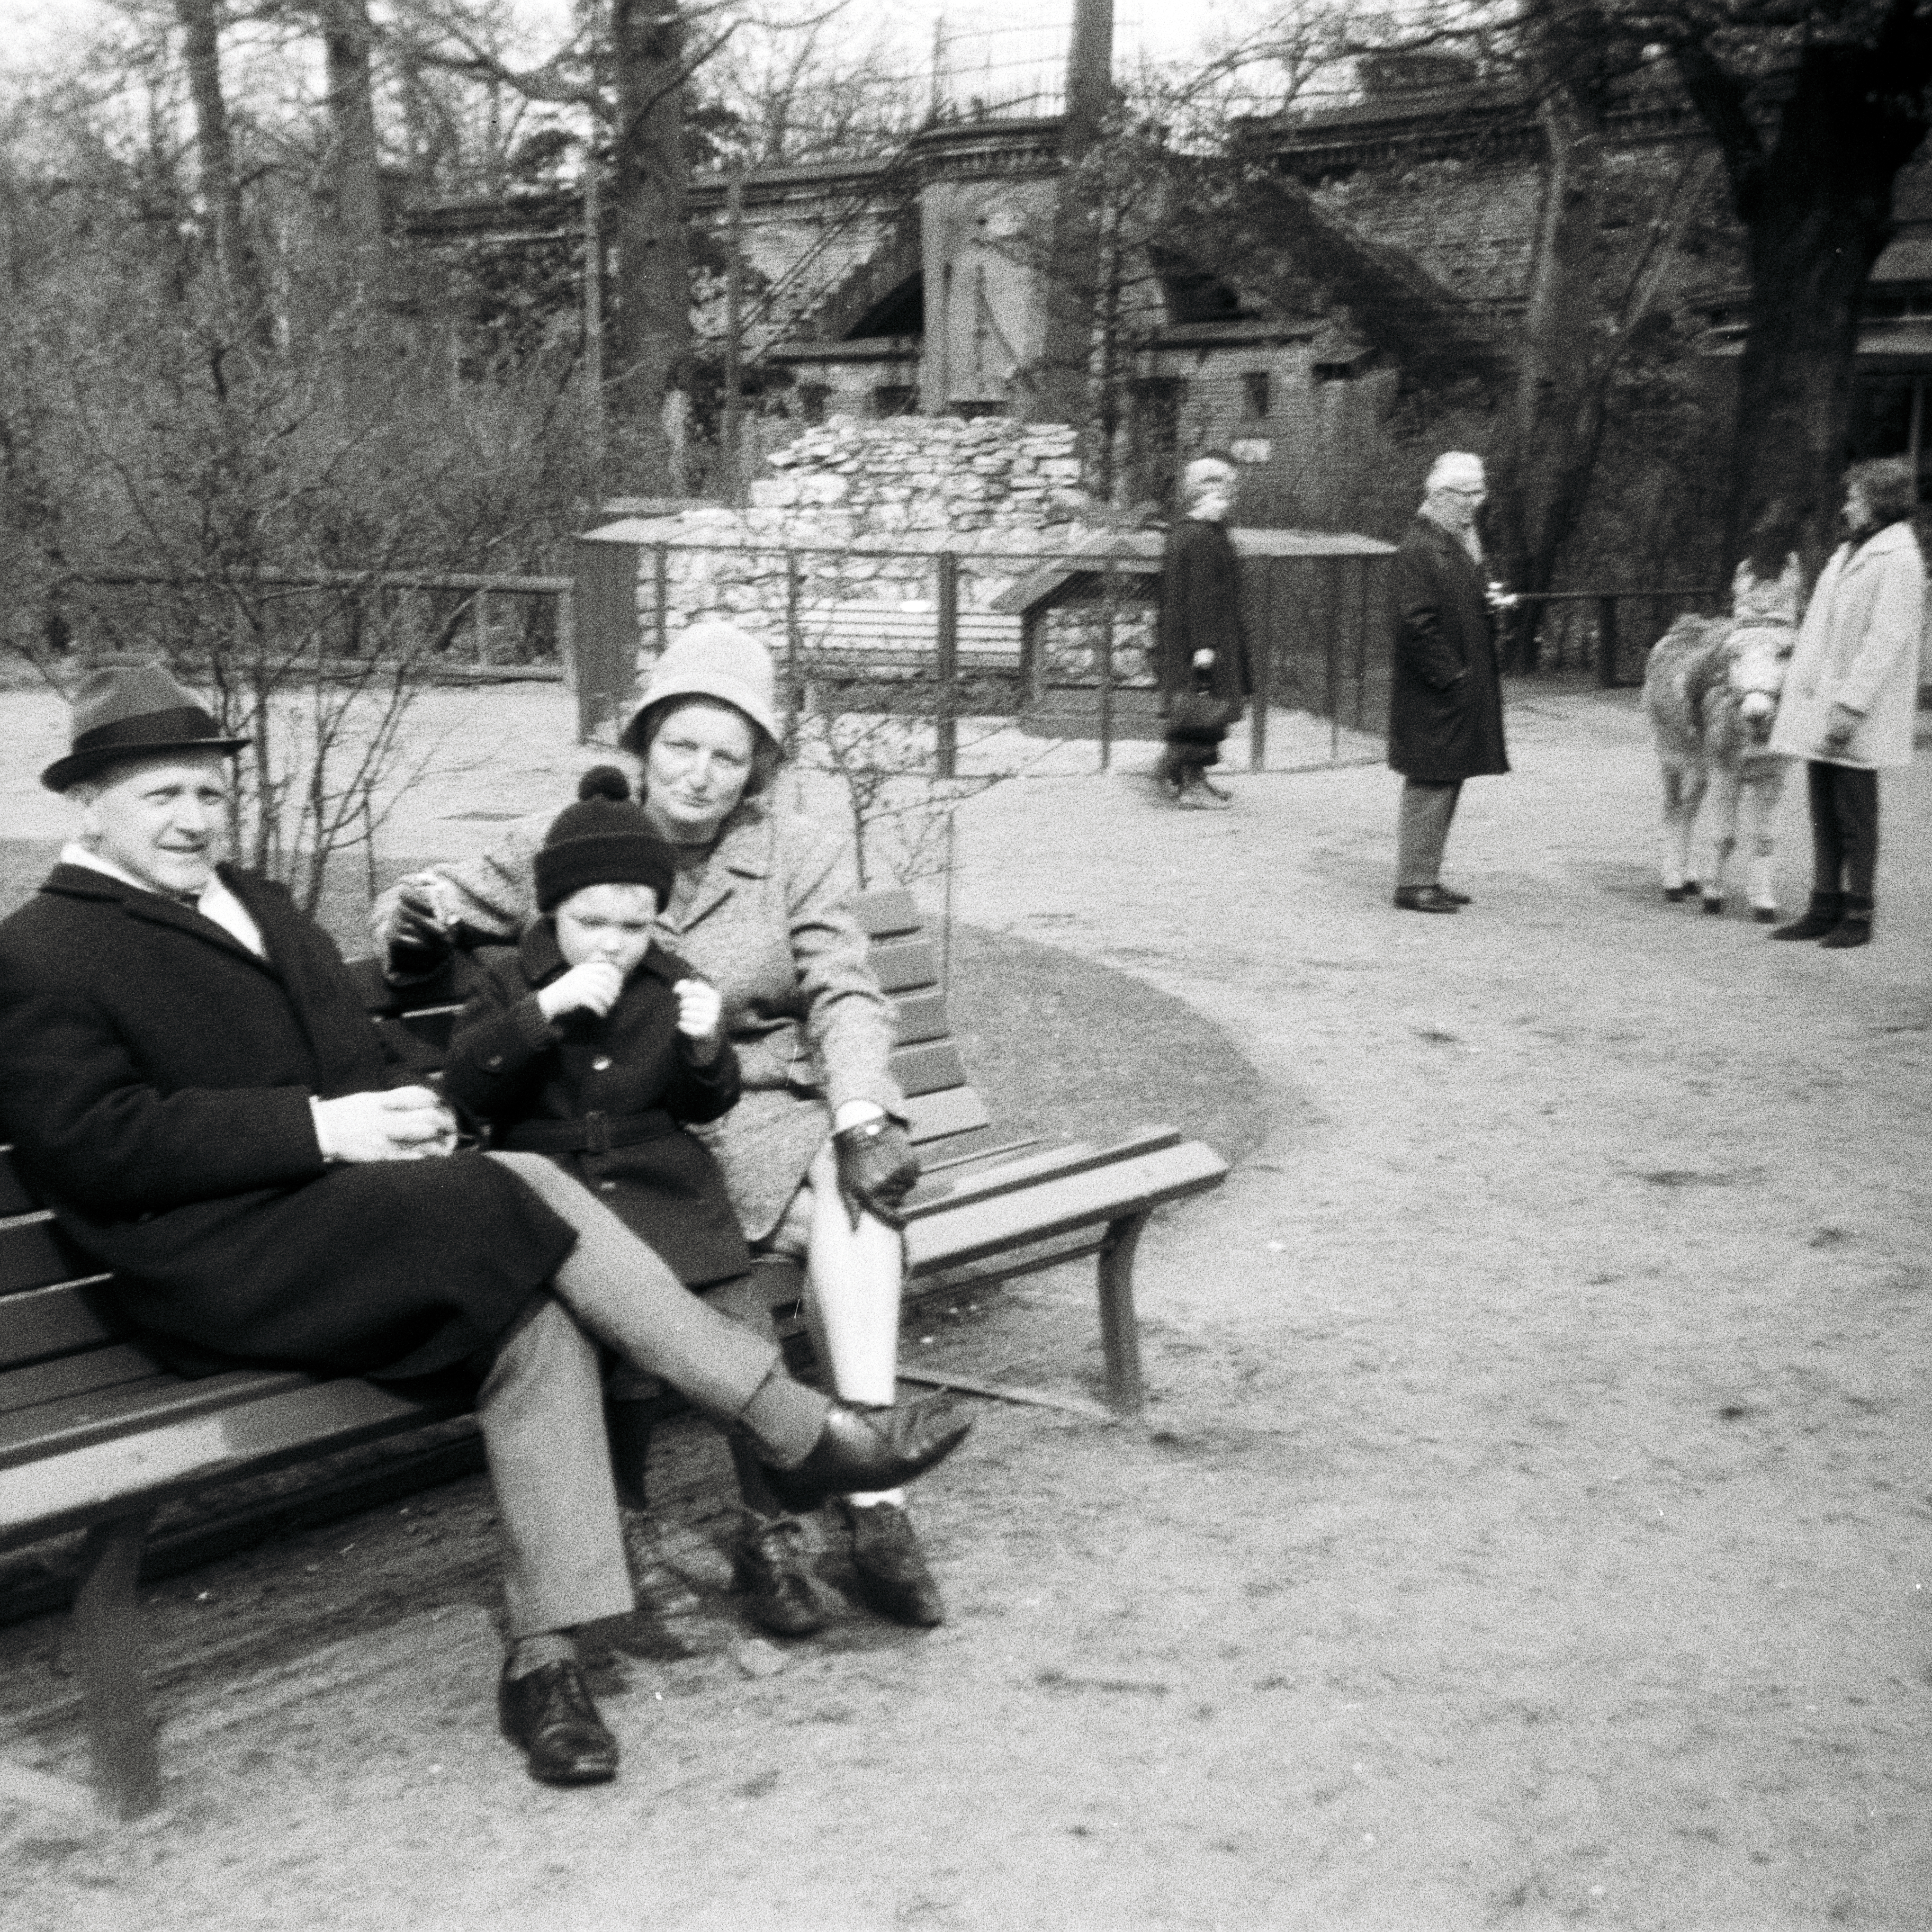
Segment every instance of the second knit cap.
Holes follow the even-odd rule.
[[[580,781],[578,800],[558,815],[532,862],[538,910],[548,913],[580,890],[601,884],[640,884],[654,888],[660,910],[669,898],[676,870],[673,848],[652,830],[641,808],[630,800],[628,780],[615,766],[596,766]]]

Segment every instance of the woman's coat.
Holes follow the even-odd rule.
[[[718,1168],[709,1152],[683,1127],[718,1120],[740,1097],[737,1058],[728,1040],[709,1066],[698,1066],[676,1024],[676,982],[693,975],[684,962],[653,943],[608,1016],[576,1010],[551,1022],[542,1012],[536,994],[569,970],[548,916],[532,925],[517,948],[490,948],[476,956],[482,982],[457,1024],[443,1073],[443,1092],[456,1106],[494,1128],[494,1145],[550,1154],[594,1192],[694,1289],[745,1273],[751,1259]]]
[[[1776,754],[1864,769],[1900,767],[1912,762],[1926,579],[1922,554],[1910,523],[1890,524],[1863,543],[1841,545],[1820,574],[1787,668],[1768,748]],[[1849,743],[1838,750],[1825,751],[1820,741],[1834,703],[1864,714]]]
[[[0,923],[0,1120],[25,1171],[80,1249],[119,1276],[112,1294],[127,1316],[185,1367],[239,1360],[403,1378],[445,1369],[490,1347],[574,1246],[575,1233],[502,1167],[481,1155],[327,1166],[317,1142],[310,1100],[411,1084],[409,1071],[392,1064],[332,943],[277,885],[223,867],[220,876],[254,918],[268,952],[264,961],[198,911],[84,867],[60,866],[29,903]]]
[[[1397,550],[1394,566],[1391,672],[1388,759],[1391,768],[1416,781],[1442,784],[1509,771],[1492,621],[1480,568],[1454,536],[1427,518],[1416,518]]]
[[[717,1159],[746,1238],[755,1241],[772,1233],[831,1129],[831,1115],[847,1100],[867,1100],[903,1120],[905,1100],[890,1070],[896,1014],[868,964],[866,940],[850,913],[856,879],[850,844],[758,796],[746,800],[730,815],[699,870],[681,877],[659,925],[680,954],[722,994],[725,1028],[738,1056],[743,1097],[722,1120],[693,1130]],[[443,862],[410,880],[433,892],[441,916],[473,940],[514,938],[535,912],[530,862],[554,814],[519,821],[499,847],[481,859]],[[380,932],[394,892],[376,908]]]

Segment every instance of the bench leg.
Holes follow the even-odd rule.
[[[1100,1322],[1107,1366],[1108,1402],[1118,1414],[1138,1417],[1144,1408],[1144,1394],[1132,1285],[1132,1269],[1137,1244],[1150,1216],[1145,1211],[1111,1222],[1102,1240],[1097,1261]]]
[[[140,1564],[152,1511],[97,1526],[88,1532],[82,1550],[81,1576],[73,1609],[95,1787],[103,1807],[128,1820],[154,1810],[160,1801],[160,1779],[154,1731],[148,1706],[136,1588]]]

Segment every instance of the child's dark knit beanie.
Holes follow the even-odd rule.
[[[676,869],[674,851],[651,828],[641,808],[630,800],[628,781],[616,766],[598,766],[586,772],[580,782],[578,802],[564,809],[553,823],[532,862],[538,908],[546,914],[584,887],[604,884],[640,884],[653,887],[660,910],[668,901]]]

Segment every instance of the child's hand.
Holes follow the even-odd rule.
[[[1216,662],[1215,652],[1212,650],[1204,648],[1195,650],[1191,662],[1195,669],[1207,669],[1211,668]]]
[[[722,998],[716,987],[694,976],[679,981],[673,989],[678,1003],[677,1030],[692,1043],[698,1063],[704,1065],[716,1057],[722,1029]]]
[[[606,960],[588,961],[574,968],[538,993],[538,1004],[546,1018],[554,1021],[572,1010],[582,1010],[601,1018],[608,1014],[622,991],[624,976],[619,968]]]

